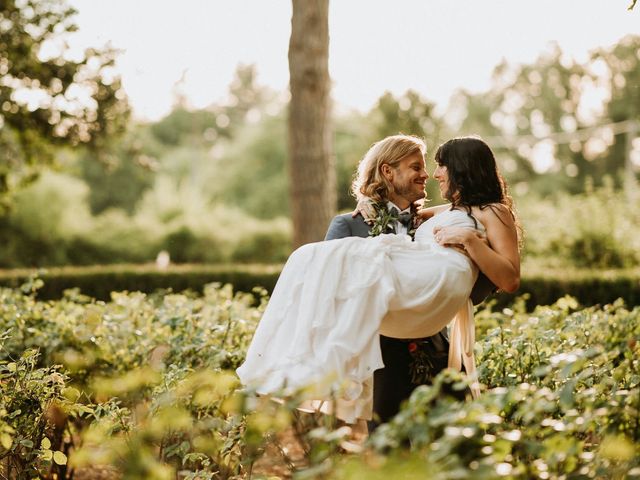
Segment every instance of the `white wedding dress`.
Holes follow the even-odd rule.
[[[282,271],[247,353],[246,360],[237,372],[241,382],[262,394],[287,395],[304,387],[305,407],[327,412],[332,411],[344,421],[353,422],[358,418],[371,419],[372,401],[372,373],[383,366],[378,334],[399,338],[418,338],[434,335],[451,322],[449,366],[460,370],[462,363],[472,379],[475,374],[473,307],[468,297],[478,273],[477,267],[467,256],[456,249],[437,245],[432,230],[437,226],[459,226],[484,231],[484,227],[462,210],[448,210],[429,219],[417,229],[414,242],[406,235],[387,234],[372,238],[351,237],[304,245],[292,253]]]

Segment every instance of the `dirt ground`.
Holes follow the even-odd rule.
[[[81,469],[77,469],[74,473],[74,480],[118,480],[120,476],[117,470],[111,467],[86,467]]]
[[[291,479],[297,469],[304,468],[307,464],[304,450],[300,442],[297,438],[293,428],[289,428],[280,434],[273,441],[269,441],[262,456],[256,461],[251,472],[251,478],[273,477],[285,480]],[[87,467],[75,471],[74,480],[117,480],[121,478],[117,470],[111,467]],[[345,445],[346,449],[357,449],[366,439],[366,434],[362,430],[354,432],[350,441]],[[249,478],[248,473],[243,478]]]
[[[292,478],[294,470],[305,466],[305,456],[304,451],[300,444],[296,439],[292,428],[281,434],[277,440],[268,443],[264,453],[255,463],[250,477],[277,477],[283,480]],[[74,473],[74,480],[120,480],[121,476],[117,470],[111,467],[96,466],[77,469]],[[247,474],[244,478],[249,478]]]

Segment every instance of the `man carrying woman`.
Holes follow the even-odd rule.
[[[357,418],[388,420],[419,381],[406,375],[415,372],[410,346],[418,344],[435,352],[446,350],[446,338],[442,330],[451,322],[451,346],[447,365],[475,375],[473,312],[470,298],[480,270],[500,289],[513,292],[519,286],[519,229],[512,203],[490,148],[480,139],[472,137],[453,139],[440,146],[435,156],[437,166],[435,176],[441,192],[451,204],[414,211],[413,202],[424,196],[424,183],[428,177],[424,162],[426,147],[417,137],[398,135],[378,141],[363,158],[354,187],[359,199],[376,207],[372,228],[379,236],[364,239],[362,220],[339,216],[333,221],[326,238],[337,239],[303,246],[293,253],[285,266],[249,349],[246,361],[237,371],[242,382],[265,394],[290,391],[311,385],[308,395],[321,408],[339,392],[332,411],[340,418],[353,423]],[[395,235],[387,229],[400,230],[399,219],[407,208],[424,221],[415,231],[415,242],[408,235]],[[413,234],[415,224],[408,223],[405,231]],[[380,369],[374,380],[374,392],[371,392],[371,376]],[[389,213],[394,205],[399,212]]]

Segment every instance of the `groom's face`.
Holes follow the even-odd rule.
[[[425,182],[429,177],[426,171],[424,159],[420,153],[414,153],[402,159],[398,165],[391,168],[391,175],[390,182],[393,186],[395,195],[403,198],[410,203],[425,197]]]

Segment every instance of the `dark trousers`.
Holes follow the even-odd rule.
[[[410,344],[414,343],[413,348],[421,348],[433,361],[434,368],[433,376],[447,367],[448,359],[449,341],[442,332],[428,338],[414,340],[396,339],[380,335],[380,342],[383,362],[385,367],[374,372],[373,399],[373,420],[367,423],[370,433],[381,423],[385,423],[397,414],[403,401],[407,400],[415,388],[426,382],[413,383],[411,366],[413,359],[410,349]]]

